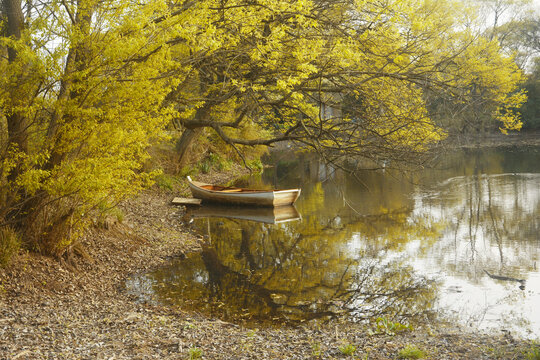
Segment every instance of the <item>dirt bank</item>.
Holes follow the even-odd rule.
[[[184,209],[168,205],[174,194],[153,190],[123,204],[124,219],[120,224],[110,221],[89,232],[82,241],[81,251],[73,258],[60,261],[33,254],[21,254],[9,268],[0,270],[0,359],[302,359],[332,359],[349,358],[372,359],[396,359],[401,349],[411,344],[425,351],[429,359],[514,359],[523,358],[532,345],[503,333],[492,336],[465,332],[461,329],[431,324],[395,335],[370,334],[364,325],[338,323],[277,329],[250,329],[176,309],[137,303],[126,293],[123,285],[126,278],[135,273],[159,266],[174,257],[199,249],[202,239],[183,228],[178,220]]]

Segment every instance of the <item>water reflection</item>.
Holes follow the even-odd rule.
[[[147,276],[148,280],[156,286],[151,290],[158,295],[161,301],[204,309],[211,314],[229,320],[239,319],[297,321],[333,316],[349,312],[357,317],[369,317],[384,314],[398,314],[413,316],[423,312],[434,299],[436,286],[422,277],[414,276],[412,267],[404,266],[401,259],[387,260],[383,255],[388,249],[380,249],[381,256],[374,258],[360,251],[353,257],[343,245],[347,233],[343,224],[337,229],[319,225],[317,230],[306,224],[300,226],[311,230],[302,232],[294,223],[270,225],[243,220],[209,219],[202,220],[200,232],[209,232],[212,241],[211,245],[205,246],[201,254],[193,255]],[[360,303],[363,308],[358,312]]]
[[[504,173],[498,174],[454,177],[442,182],[438,188],[415,194],[415,216],[422,216],[436,222],[447,218],[448,225],[441,231],[439,241],[431,247],[426,255],[415,261],[415,269],[427,274],[432,268],[445,273],[444,281],[438,306],[464,323],[481,328],[505,328],[532,337],[540,337],[540,317],[536,308],[540,302],[540,278],[537,266],[539,253],[540,207],[540,173]]]
[[[302,195],[296,204],[302,220],[254,222],[233,216],[231,209],[204,219],[194,219],[194,226],[211,240],[201,254],[177,261],[155,272],[131,280],[130,287],[141,296],[145,294],[165,303],[193,307],[228,320],[304,320],[345,314],[357,320],[384,315],[400,320],[437,311],[464,323],[480,328],[511,329],[537,338],[540,334],[540,317],[535,308],[540,301],[540,274],[538,270],[540,213],[540,148],[488,151],[469,151],[446,154],[434,169],[403,176],[389,172],[369,172],[361,175],[361,181],[326,166],[310,155],[277,154],[270,161],[275,167],[261,176],[245,179],[241,186],[295,187],[302,183]]]
[[[186,219],[199,218],[222,218],[243,220],[247,220],[271,224],[276,224],[291,221],[297,221],[301,219],[301,217],[296,208],[292,205],[288,205],[276,207],[263,207],[241,206],[231,206],[216,204],[203,204],[202,206],[193,208],[188,208],[185,215]]]

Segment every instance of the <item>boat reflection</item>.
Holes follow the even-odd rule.
[[[293,221],[301,220],[301,216],[297,210],[293,205],[274,207],[231,206],[215,204],[205,204],[200,207],[194,209],[190,209],[188,215],[191,219],[198,218],[221,218],[245,220],[271,224],[275,224]]]

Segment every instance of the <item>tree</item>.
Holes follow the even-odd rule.
[[[539,107],[540,96],[538,80],[540,73],[538,67],[540,48],[540,20],[537,15],[529,15],[529,16],[503,24],[497,30],[501,45],[504,48],[508,51],[513,51],[516,55],[519,66],[528,72],[526,81],[522,85],[526,91],[528,97],[527,101],[520,110],[523,117],[524,128],[529,129],[538,128],[540,124]]]
[[[524,87],[527,91],[528,99],[527,101],[520,110],[523,117],[524,127],[526,129],[536,129],[540,128],[540,57],[535,57],[534,66],[532,73],[528,75],[527,81],[525,82]]]
[[[461,13],[454,2],[410,0],[389,3],[357,0],[333,1],[218,0],[134,3],[130,1],[62,0],[23,4],[18,0],[2,0],[2,47],[7,55],[0,59],[0,107],[2,119],[0,178],[2,185],[0,215],[4,226],[16,227],[31,246],[43,252],[62,254],[90,221],[90,211],[106,208],[146,185],[153,175],[140,171],[148,146],[164,136],[164,128],[171,123],[184,132],[179,147],[184,153],[198,133],[231,146],[241,158],[253,146],[269,146],[285,139],[314,150],[342,167],[350,156],[416,162],[422,152],[445,136],[426,108],[426,90],[456,98],[455,104],[467,104],[478,88],[506,130],[520,126],[512,108],[523,99],[520,95],[507,95],[514,91],[521,74],[510,59],[501,54],[497,45],[462,27]]]
[[[0,59],[0,111],[7,124],[2,135],[0,168],[2,188],[0,215],[4,224],[19,229],[29,247],[48,253],[61,254],[70,246],[79,233],[91,220],[89,213],[92,209],[109,207],[123,197],[136,191],[148,182],[150,176],[138,170],[146,157],[145,148],[156,138],[161,136],[160,131],[168,121],[167,110],[162,104],[166,95],[177,80],[159,77],[172,68],[166,51],[154,52],[155,47],[166,42],[168,28],[155,26],[156,13],[163,13],[168,7],[159,3],[140,5],[129,2],[84,0],[43,2],[33,8],[31,17],[24,18],[20,0],[3,0],[3,17],[7,19],[7,30],[0,39],[2,48],[7,48],[7,58]]]
[[[528,17],[531,11],[532,0],[479,0],[479,10],[483,15],[484,25],[491,41],[493,38],[498,37],[502,42],[507,32],[500,30],[504,28],[504,23],[510,23],[516,21],[520,21]]]
[[[294,141],[318,152],[334,163],[356,155],[374,160],[387,159],[409,162],[417,161],[427,148],[444,137],[443,131],[435,125],[426,107],[426,94],[434,94],[450,99],[456,111],[461,111],[479,96],[489,117],[501,120],[503,129],[519,129],[519,120],[513,109],[524,99],[522,94],[513,94],[521,78],[520,72],[511,59],[503,55],[496,43],[463,27],[462,4],[450,1],[408,1],[392,4],[353,0],[349,1],[287,2],[259,1],[256,6],[250,6],[241,1],[226,1],[215,7],[210,22],[225,40],[206,52],[194,66],[190,82],[197,85],[186,92],[175,92],[169,99],[183,108],[185,114],[176,119],[178,128],[185,129],[179,144],[181,155],[189,148],[188,144],[204,128],[212,130],[205,136],[216,136],[242,153],[242,146],[270,145],[283,140]],[[238,134],[249,127],[258,129],[255,138],[246,138]]]

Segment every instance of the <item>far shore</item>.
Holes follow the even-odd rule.
[[[540,130],[530,131],[524,131],[513,131],[506,134],[499,132],[486,133],[481,135],[471,134],[451,135],[448,139],[443,142],[443,144],[453,147],[472,148],[481,147],[513,146],[540,146]]]

